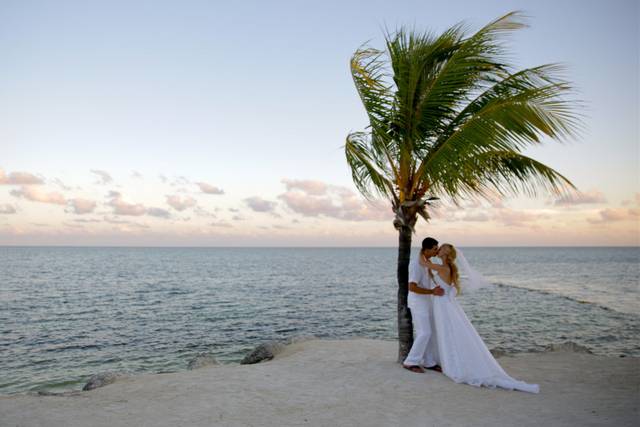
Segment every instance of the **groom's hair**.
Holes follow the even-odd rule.
[[[429,237],[426,237],[422,242],[422,250],[431,249],[438,245],[438,241],[433,238]]]

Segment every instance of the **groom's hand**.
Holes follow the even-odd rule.
[[[444,294],[444,290],[439,286],[438,286],[433,289],[433,294],[437,296],[443,296]]]

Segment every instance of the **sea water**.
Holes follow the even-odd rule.
[[[212,353],[221,363],[235,363],[260,342],[302,336],[340,339],[354,337],[396,339],[396,248],[158,248],[0,247],[0,395],[39,390],[80,389],[91,374],[107,371],[139,373],[184,371],[189,361],[200,352]],[[549,344],[571,341],[591,349],[595,354],[640,357],[640,321],[639,308],[640,248],[463,248],[467,259],[495,285],[459,296],[460,302],[489,348],[500,348],[508,352],[542,351]]]

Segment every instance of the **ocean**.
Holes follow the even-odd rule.
[[[0,395],[35,391],[80,389],[92,374],[107,371],[138,373],[185,371],[188,363],[198,352],[212,353],[221,363],[235,363],[262,341],[303,336],[334,338],[362,337],[396,339],[396,248],[194,248],[0,247]],[[543,351],[548,344],[571,341],[602,355],[640,357],[640,248],[473,248],[462,248],[469,262],[495,285],[458,297],[469,317],[489,348],[499,348],[511,353]]]

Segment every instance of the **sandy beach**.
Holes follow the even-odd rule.
[[[542,392],[537,395],[519,392],[481,388],[458,384],[437,373],[415,374],[402,369],[395,361],[396,342],[362,339],[358,340],[313,340],[290,345],[273,360],[253,365],[218,365],[185,372],[141,375],[124,378],[102,388],[60,396],[17,395],[0,397],[0,425],[13,427],[50,426],[275,426],[512,426],[597,426],[606,425],[627,426],[637,425],[640,399],[640,360],[636,358],[611,358],[567,351],[502,356],[499,361],[508,373],[519,379],[540,384]]]

